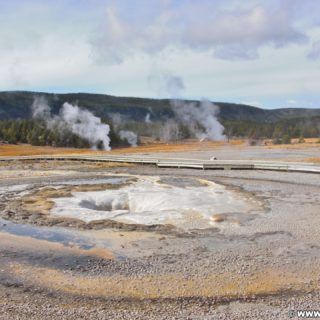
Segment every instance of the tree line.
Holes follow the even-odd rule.
[[[20,143],[25,143],[37,146],[69,147],[80,148],[89,148],[91,143],[87,140],[78,136],[65,127],[54,127],[49,128],[46,122],[40,119],[21,119],[17,120],[0,120],[0,140],[13,144]],[[109,136],[111,140],[111,146],[128,146],[127,142],[120,139],[119,135],[115,131],[111,125]]]
[[[276,143],[290,143],[291,138],[299,138],[299,139],[320,137],[320,117],[312,118],[301,118],[280,120],[275,122],[263,122],[243,120],[223,120],[224,132],[228,139],[233,138],[266,139],[272,139]],[[17,120],[0,120],[0,140],[13,144],[18,143],[27,143],[32,145],[43,146],[86,148],[90,147],[90,142],[72,133],[68,128],[54,127],[49,128],[47,124],[44,120],[34,119],[19,119]],[[167,119],[169,121],[148,123],[128,120],[122,122],[121,129],[131,130],[139,135],[149,136],[159,140],[168,141],[175,141],[188,138],[194,138],[187,125],[183,123],[177,122],[173,119]],[[121,140],[110,119],[107,118],[102,121],[110,125],[110,131],[109,135],[111,142],[111,147],[129,145],[126,141]]]
[[[290,143],[290,139],[296,138],[300,139],[307,138],[315,138],[320,137],[320,117],[315,117],[313,118],[301,118],[285,119],[274,122],[260,122],[241,120],[225,120],[223,123],[225,130],[225,135],[229,138],[236,137],[254,139],[273,139],[274,143]]]

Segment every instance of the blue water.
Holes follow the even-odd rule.
[[[73,230],[69,230],[57,227],[43,227],[35,226],[27,224],[17,224],[6,220],[0,219],[0,232],[4,232],[20,236],[26,236],[41,240],[46,240],[52,242],[56,242],[61,243],[67,246],[76,245],[83,249],[89,249],[95,247],[96,244],[95,241],[88,236],[81,234],[80,235],[80,231]],[[105,246],[108,247],[108,241],[106,240]]]

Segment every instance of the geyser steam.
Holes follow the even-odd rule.
[[[104,150],[110,150],[109,143],[110,145],[110,140],[108,135],[110,131],[109,125],[101,123],[101,119],[95,116],[87,110],[81,110],[78,106],[69,104],[67,102],[63,104],[62,108],[58,117],[58,121],[61,122],[62,121],[72,132],[80,137],[87,139],[92,146],[97,147],[101,142]]]
[[[47,120],[49,120],[51,117],[51,109],[45,97],[41,96],[35,98],[31,107],[32,111],[32,114],[33,118],[41,118]]]
[[[225,136],[223,134],[224,127],[220,123],[217,118],[219,111],[219,107],[204,98],[199,105],[193,102],[187,102],[180,99],[173,99],[171,102],[172,108],[176,116],[182,123],[187,124],[190,131],[201,141],[205,139],[214,140],[225,140]],[[181,78],[176,76],[170,76],[166,75],[166,83],[168,91],[172,96],[180,97],[185,87]]]
[[[207,100],[202,100],[198,106],[196,103],[181,101],[183,100],[171,100],[172,107],[175,114],[181,122],[188,125],[189,130],[201,141],[205,139],[214,140],[225,140],[225,136],[223,135],[224,127],[220,123],[217,118],[217,114],[219,113],[219,108],[214,104]]]
[[[49,128],[52,128],[56,127],[61,130],[66,129],[70,130],[72,133],[88,141],[93,148],[101,147],[105,150],[110,150],[110,140],[109,136],[110,128],[108,124],[102,123],[100,118],[95,116],[87,110],[80,109],[77,105],[73,105],[69,103],[65,102],[60,110],[59,115],[51,115],[51,109],[44,97],[36,97],[32,105],[33,118],[41,118],[45,120]]]
[[[171,106],[177,120],[188,127],[189,131],[201,141],[205,139],[214,140],[225,140],[225,136],[223,134],[224,128],[217,118],[220,108],[208,100],[204,99],[199,102],[201,103],[193,102],[187,102],[182,99],[182,93],[185,87],[183,80],[180,77],[172,75],[168,73],[160,74],[160,88],[171,96]]]
[[[137,134],[132,131],[122,129],[122,124],[128,122],[128,119],[127,119],[120,114],[118,113],[113,113],[108,115],[111,117],[114,130],[118,133],[121,140],[125,140],[129,143],[131,147],[137,147],[138,139],[138,138]]]
[[[121,140],[125,140],[133,147],[137,147],[137,143],[138,141],[137,136],[134,132],[125,130],[121,130],[119,131],[119,135],[121,139]]]
[[[145,123],[151,123],[152,122],[150,118],[151,117],[150,113],[147,113],[145,117]]]

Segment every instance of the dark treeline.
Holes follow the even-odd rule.
[[[273,139],[277,143],[285,143],[290,142],[290,139],[295,138],[315,138],[320,137],[320,117],[315,117],[311,118],[306,118],[286,119],[273,122],[259,122],[255,121],[233,120],[222,121],[225,128],[225,134],[228,138],[237,137],[255,139]]]
[[[48,128],[46,122],[40,119],[26,119],[20,120],[0,120],[0,140],[13,144],[20,143],[26,143],[37,146],[69,147],[80,148],[89,148],[91,144],[87,140],[76,135],[66,128],[60,127],[56,127]],[[111,126],[109,136],[111,139],[111,146],[127,146],[128,143],[120,139]]]
[[[239,120],[227,120],[221,121],[225,128],[224,134],[229,138],[269,139],[273,139],[274,143],[289,143],[291,138],[313,138],[320,137],[320,117],[314,117],[312,118],[302,118],[281,120],[274,122],[266,122]],[[20,119],[18,120],[0,120],[0,140],[13,144],[18,143],[27,143],[33,145],[44,146],[65,147],[86,148],[90,147],[90,142],[74,134],[66,128],[60,127],[56,127],[48,128],[45,121],[37,119]],[[175,122],[172,118],[165,122],[155,122],[148,124],[143,122],[129,121],[123,121],[121,129],[131,130],[139,135],[151,136],[158,139],[166,141],[174,141],[192,137],[187,125]],[[110,131],[111,147],[129,145],[124,141],[122,141],[112,125],[112,121],[106,118],[103,122],[110,124]],[[166,139],[166,134],[171,136]]]

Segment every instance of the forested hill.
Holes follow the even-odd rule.
[[[133,120],[139,121],[143,121],[149,112],[152,120],[158,120],[172,117],[173,113],[170,107],[170,101],[167,99],[152,99],[125,97],[118,97],[109,95],[81,93],[63,94],[52,94],[37,92],[9,91],[11,92],[0,92],[0,119],[27,119],[31,118],[31,106],[36,96],[45,96],[54,113],[58,113],[61,106],[64,102],[74,103],[93,112],[97,116],[103,118],[107,118],[109,113],[119,113]],[[291,108],[287,108],[268,110],[242,104],[227,103],[215,102],[220,108],[219,118],[222,120],[239,120],[259,122],[273,122],[281,120],[297,118],[310,118],[320,116],[320,109]]]

